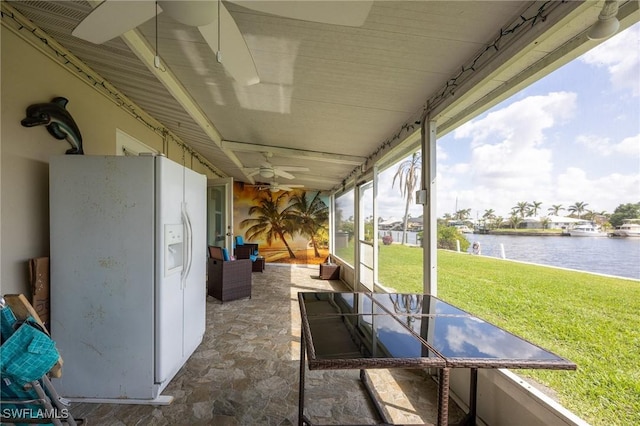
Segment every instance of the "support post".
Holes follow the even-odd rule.
[[[422,176],[421,177],[421,190],[426,192],[426,201],[423,205],[423,292],[427,294],[437,296],[437,223],[436,200],[436,122],[430,119],[429,115],[425,113],[421,121]]]

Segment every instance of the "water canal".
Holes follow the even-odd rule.
[[[640,238],[610,238],[547,236],[543,237],[469,234],[463,234],[471,243],[478,241],[481,247],[481,255],[501,258],[503,246],[506,259],[514,260],[604,274],[636,279],[640,279]]]
[[[506,259],[521,261],[622,277],[631,278],[640,280],[640,238],[622,238],[547,236],[518,236],[475,234],[463,234],[472,245],[476,240],[481,244],[481,255],[501,258],[503,245]],[[402,241],[402,231],[380,231],[380,236],[391,234],[396,242]],[[419,244],[416,232],[407,232],[407,243],[411,245]]]

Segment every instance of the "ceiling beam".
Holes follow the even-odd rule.
[[[211,140],[216,145],[221,148],[225,155],[240,169],[247,179],[254,181],[244,171],[243,165],[234,152],[222,146],[222,136],[174,74],[166,67],[157,68],[155,61],[155,53],[153,49],[139,32],[134,29],[125,33],[120,36],[131,50],[147,67],[165,87],[173,97],[184,109]]]
[[[336,185],[341,183],[341,180],[339,179],[320,177],[299,176],[295,178],[298,181],[310,182],[314,183],[318,183],[330,185]]]
[[[262,145],[240,142],[223,140],[221,144],[222,148],[234,151],[253,152],[268,152],[285,157],[328,162],[335,164],[360,165],[365,161],[365,157],[347,155],[324,152],[285,148],[276,146]]]

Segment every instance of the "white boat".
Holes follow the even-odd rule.
[[[569,236],[588,237],[607,237],[608,235],[606,232],[602,231],[600,227],[592,224],[580,224],[569,230]]]
[[[622,225],[613,232],[613,236],[628,237],[640,237],[640,219],[626,219]]]
[[[456,225],[455,227],[462,233],[473,233],[473,229],[472,229],[465,225]]]

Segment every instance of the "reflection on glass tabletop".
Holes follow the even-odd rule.
[[[422,359],[426,362],[434,362],[438,359],[453,367],[481,363],[483,367],[553,368],[574,369],[576,365],[557,355],[433,296],[416,294],[336,292],[300,293],[299,299],[303,320],[310,332],[311,359]]]

